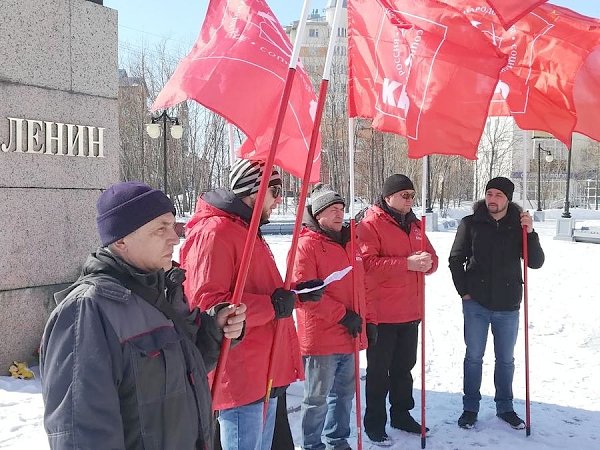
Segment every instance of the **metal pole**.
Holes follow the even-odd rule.
[[[164,192],[168,197],[167,184],[167,127],[167,114],[165,110],[162,115],[163,125],[163,188]]]
[[[432,208],[431,193],[431,182],[430,177],[431,179],[430,168],[431,170],[430,161],[430,155],[426,155],[427,169],[427,179],[426,188],[427,192],[426,203],[426,208],[425,212],[427,213],[431,213],[433,212]]]
[[[596,185],[594,188],[594,196],[596,199],[596,211],[598,211],[598,169],[596,169]]]
[[[569,199],[570,178],[571,170],[571,160],[573,147],[571,144],[571,149],[567,150],[568,154],[567,163],[567,168],[566,191],[566,195],[564,205],[564,211],[561,216],[563,218],[571,218],[571,215],[569,211],[570,204]]]
[[[537,157],[538,161],[538,168],[537,193],[537,211],[542,211],[541,204],[541,145],[542,144],[538,143],[538,149],[537,147],[538,153]]]

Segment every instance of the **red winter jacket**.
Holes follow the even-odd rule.
[[[404,323],[422,319],[422,307],[421,300],[418,290],[417,272],[407,270],[407,258],[414,253],[421,250],[421,222],[417,219],[410,224],[410,234],[406,233],[390,215],[377,205],[373,205],[367,211],[364,217],[357,226],[357,233],[365,265],[367,284],[370,288],[366,294],[375,308],[379,323]],[[427,238],[425,250],[432,255],[433,264],[428,274],[436,272],[438,264],[438,258],[431,244]]]
[[[180,261],[187,274],[184,289],[192,307],[197,306],[205,310],[219,303],[231,300],[248,230],[248,223],[232,211],[237,207],[248,208],[228,191],[218,190],[206,194],[198,200],[196,212],[186,227],[186,239],[180,251]],[[267,373],[275,329],[274,311],[270,296],[275,289],[284,285],[268,245],[257,235],[249,271],[241,301],[247,305],[245,333],[240,343],[230,349],[224,371],[222,384],[213,400],[213,408],[219,410],[246,405],[264,397],[267,385]],[[284,386],[304,377],[297,336],[292,317],[281,320],[281,341],[275,358],[273,388]],[[214,372],[208,375],[212,382]]]
[[[363,262],[358,250],[357,242],[355,268],[342,279],[327,286],[320,302],[298,302],[296,312],[297,327],[302,355],[315,355],[348,354],[354,352],[354,340],[345,327],[338,323],[349,309],[357,312],[363,319],[363,327],[360,339],[360,349],[367,348],[366,332],[366,323],[376,323],[375,314],[368,307],[365,300],[365,284]],[[315,279],[323,279],[333,272],[352,265],[349,240],[344,246],[332,240],[323,233],[305,226],[301,231],[293,273],[293,280],[297,282]],[[354,279],[359,311],[355,311],[352,294],[352,283]]]

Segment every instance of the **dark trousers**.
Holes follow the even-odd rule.
[[[287,397],[285,393],[278,397],[278,398],[273,439],[271,448],[274,450],[294,450],[295,448],[289,423],[288,419],[287,404]]]
[[[375,345],[367,349],[366,389],[366,407],[364,419],[365,432],[370,435],[376,435],[384,432],[387,421],[386,398],[389,392],[390,412],[390,422],[395,423],[396,418],[414,408],[414,401],[412,393],[413,387],[412,369],[416,363],[419,321],[398,324],[378,324],[378,339]]]

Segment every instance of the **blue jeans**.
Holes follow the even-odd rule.
[[[479,304],[476,300],[463,300],[464,330],[464,336],[466,347],[466,352],[464,361],[463,408],[466,411],[478,412],[481,398],[480,389],[482,377],[482,365],[490,324],[494,340],[495,364],[494,373],[496,412],[501,413],[513,411],[513,399],[512,384],[514,372],[514,349],[518,333],[519,319],[519,311],[492,311]]]
[[[302,419],[302,449],[328,449],[347,448],[350,434],[350,419],[353,399],[355,391],[354,354],[335,354],[331,355],[304,356],[305,371],[304,396],[301,409]],[[324,434],[326,445],[321,441]]]
[[[269,404],[266,420],[263,427],[263,401],[243,406],[219,411],[219,419],[221,445],[223,450],[270,450],[272,442],[273,436],[277,398],[271,398]]]

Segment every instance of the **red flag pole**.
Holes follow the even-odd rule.
[[[284,120],[296,71],[296,67],[300,50],[300,42],[306,22],[309,0],[305,0],[302,11],[302,17],[299,24],[297,36],[290,60],[289,67],[279,107],[276,124],[269,152],[261,179],[255,205],[249,226],[247,239],[246,239],[239,270],[231,302],[234,306],[240,303],[247,276],[262,212],[262,205],[265,197]],[[222,343],[211,390],[212,399],[214,403],[216,393],[221,383],[225,364],[231,344],[230,339],[224,338]]]
[[[418,276],[419,286],[419,291],[421,298],[422,313],[421,330],[421,448],[424,449],[426,445],[426,388],[425,365],[426,352],[425,351],[425,324],[425,275],[423,272],[419,272]],[[426,243],[426,216],[422,214],[421,221],[422,236],[421,245],[421,251],[426,251],[425,241]]]
[[[269,154],[264,167],[256,200],[255,206],[249,226],[248,233],[243,252],[240,267],[231,301],[232,304],[237,305],[240,303],[247,276],[260,221],[262,210],[261,206],[264,201],[273,166],[275,154],[282,128],[286,109],[290,95],[296,69],[290,67],[287,75],[278,115],[277,121]],[[212,397],[213,401],[222,379],[224,364],[227,358],[230,346],[230,339],[223,338],[219,357],[212,386]]]
[[[350,190],[349,194],[350,234],[351,238],[350,243],[350,251],[352,260],[352,273],[353,281],[352,285],[353,305],[354,311],[360,314],[358,299],[356,292],[355,273],[356,275],[356,240],[355,223],[354,200],[355,195],[354,186],[355,181],[354,164],[354,153],[355,149],[354,130],[354,118],[349,118],[349,158]],[[358,336],[355,340],[354,354],[355,382],[355,401],[357,437],[357,449],[362,450],[362,426],[361,415],[362,411],[361,404],[360,373],[360,339]],[[365,331],[366,329],[366,320],[365,322]]]
[[[284,285],[284,289],[290,289],[301,226],[303,213],[306,202],[315,153],[319,135],[320,127],[328,86],[334,46],[334,38],[335,34],[331,33],[329,45],[326,57],[324,71],[320,86],[319,95],[304,173],[302,181],[300,195],[298,203],[291,246],[288,257]],[[276,324],[275,335],[271,350],[267,375],[266,395],[264,399],[263,418],[266,417],[267,409],[273,382],[273,373],[274,363],[278,348],[280,339],[281,328],[278,320]],[[336,29],[341,13],[342,2],[337,2],[334,17],[332,29]],[[306,20],[309,1],[305,0],[302,17],[305,22]],[[294,47],[296,47],[299,38],[303,33],[299,26],[297,34],[297,39]]]
[[[418,272],[418,284],[419,294],[421,298],[422,317],[421,326],[421,447],[423,450],[426,446],[426,387],[425,362],[426,358],[425,333],[426,328],[425,311],[425,274],[422,272]],[[422,158],[423,165],[422,175],[422,193],[421,197],[422,203],[421,230],[421,252],[426,251],[426,217],[425,213],[426,207],[426,199],[429,194],[426,190],[428,186],[427,181],[429,175],[426,157]]]
[[[528,317],[528,249],[527,228],[524,226],[522,230],[523,264],[523,297],[524,319],[525,360],[525,378],[526,400],[526,436],[530,436],[531,432],[530,401],[529,376],[529,337],[528,326],[529,322]]]

